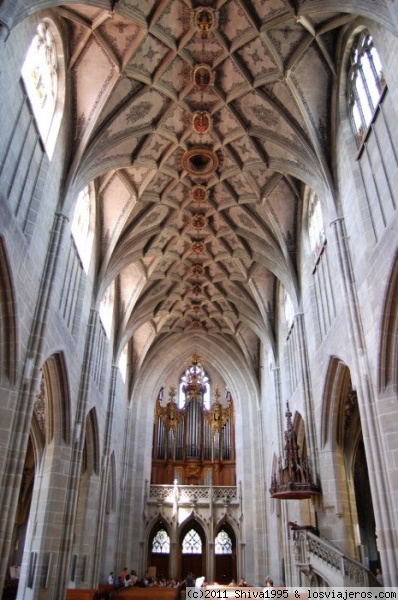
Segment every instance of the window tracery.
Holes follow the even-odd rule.
[[[57,124],[57,130],[49,141],[50,133],[56,108],[59,89],[59,69],[57,49],[55,41],[54,28],[46,21],[41,21],[37,27],[36,33],[28,50],[21,72],[26,91],[30,101],[39,133],[48,154],[51,159],[55,144],[55,137],[58,132],[60,119]]]
[[[385,86],[385,82],[382,65],[377,50],[374,45],[373,40],[369,32],[365,31],[360,36],[357,42],[352,49],[350,61],[351,65],[348,77],[348,97],[350,114],[355,133],[359,142],[363,140],[367,130],[375,114]]]
[[[152,544],[152,553],[170,554],[170,538],[168,534],[164,529],[160,529],[156,534],[153,539]]]
[[[232,540],[228,534],[225,530],[221,530],[218,534],[215,539],[215,554],[232,554]]]
[[[185,536],[182,543],[182,552],[185,554],[202,554],[202,541],[197,531],[191,529]]]

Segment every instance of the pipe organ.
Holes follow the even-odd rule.
[[[162,405],[163,391],[159,394],[155,405],[152,468],[152,484],[171,484],[176,480],[181,485],[236,485],[234,422],[233,402],[231,395],[227,392],[225,405],[220,402],[220,393],[216,387],[213,404],[210,409],[206,409],[203,403],[205,388],[194,368],[183,388],[186,404],[180,409],[175,401],[176,388],[171,385],[167,405]]]

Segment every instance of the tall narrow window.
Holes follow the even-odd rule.
[[[100,318],[108,338],[110,337],[113,319],[114,299],[114,283],[112,283],[107,289],[101,301],[99,309]]]
[[[284,306],[285,318],[286,320],[287,328],[289,332],[293,325],[294,317],[294,309],[292,301],[289,294],[285,291]]]
[[[63,111],[64,97],[64,82],[59,80],[60,67],[55,36],[61,45],[60,37],[55,27],[47,21],[41,21],[38,26],[36,33],[28,50],[21,72],[26,91],[30,101],[39,133],[48,155],[52,157]]]
[[[312,193],[309,201],[308,212],[308,227],[311,250],[315,260],[318,260],[326,243],[326,238],[324,229],[320,202],[316,193]]]
[[[126,380],[127,371],[128,355],[128,344],[126,344],[123,350],[120,355],[118,364],[121,375],[124,383]]]
[[[92,213],[91,188],[90,186],[86,186],[79,194],[77,200],[71,228],[72,234],[81,260],[86,273],[88,270],[91,256],[94,234],[94,230],[92,225],[94,220]]]
[[[351,65],[349,73],[348,88],[348,97],[350,114],[352,122],[358,141],[362,141],[377,109],[385,84],[382,66],[378,53],[373,43],[373,39],[367,31],[363,32],[354,46],[351,55]]]

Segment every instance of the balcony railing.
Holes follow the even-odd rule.
[[[299,570],[306,572],[313,571],[322,574],[322,576],[330,585],[347,587],[351,586],[356,587],[380,587],[380,584],[370,570],[365,567],[362,563],[346,555],[337,548],[329,541],[307,530],[294,530],[293,535],[296,565]]]
[[[150,485],[146,500],[150,503],[159,503],[172,504],[178,501],[179,505],[196,503],[204,505],[217,504],[238,504],[239,500],[236,486],[210,486],[188,485]]]

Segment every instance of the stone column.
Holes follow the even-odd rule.
[[[308,450],[307,453],[314,480],[319,472],[318,458],[317,454],[318,450],[316,438],[314,419],[314,407],[311,386],[309,364],[305,331],[304,314],[297,314],[295,317],[295,326],[297,329],[298,353],[298,358],[303,389],[303,395],[305,408],[306,436],[307,446]]]

